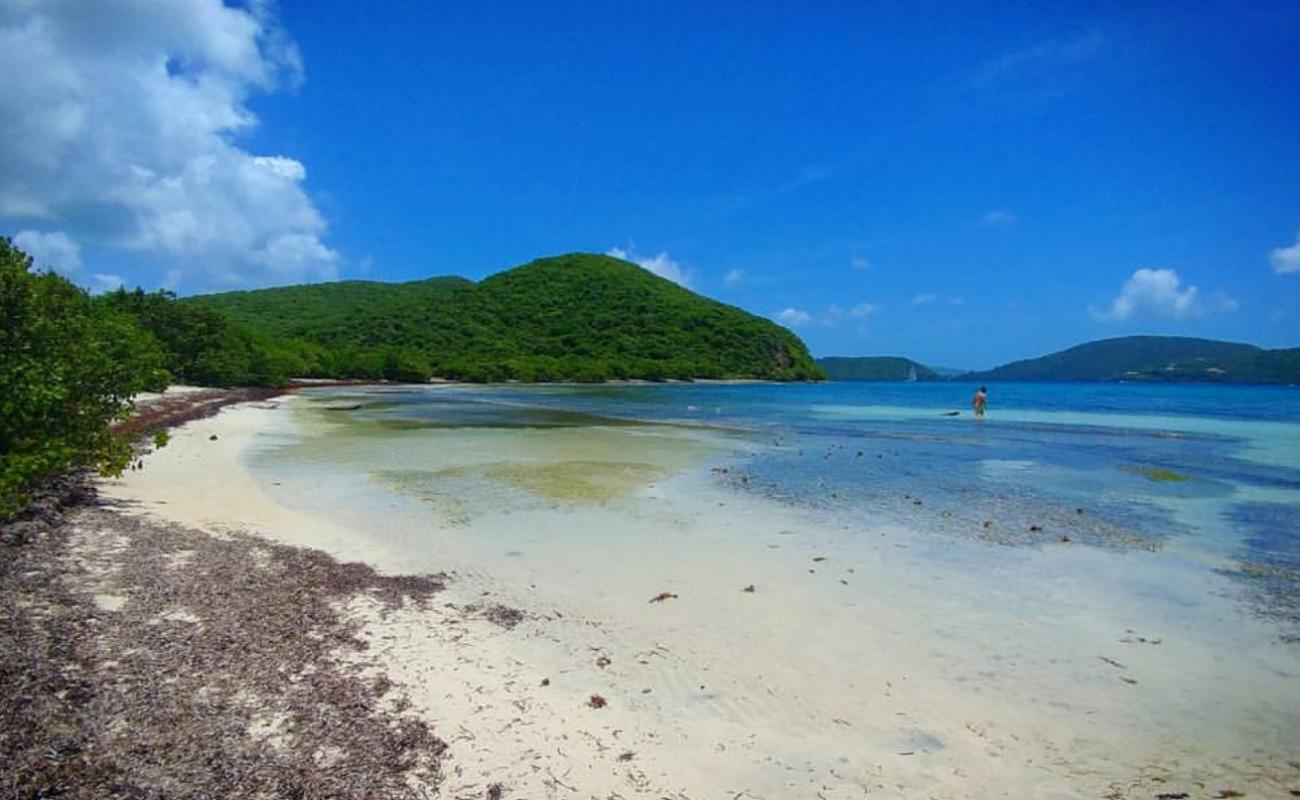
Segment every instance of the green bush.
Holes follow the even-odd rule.
[[[128,416],[135,393],[165,386],[164,354],[157,341],[126,316],[109,306],[94,303],[86,292],[56,274],[31,272],[31,258],[0,236],[0,519],[10,516],[25,507],[30,489],[38,482],[70,467],[89,466],[108,474],[120,473],[132,460],[130,443],[110,433],[109,425]]]

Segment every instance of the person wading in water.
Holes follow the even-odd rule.
[[[974,395],[972,402],[975,418],[984,418],[987,402],[987,388],[981,385]]]

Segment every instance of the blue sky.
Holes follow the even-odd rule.
[[[0,90],[0,228],[85,285],[167,285],[182,293],[343,277],[400,280],[450,273],[477,278],[539,256],[579,250],[620,253],[708,295],[789,324],[820,354],[903,354],[944,366],[983,367],[1096,338],[1140,332],[1221,337],[1280,347],[1300,344],[1300,3],[1250,3],[1226,12],[1201,4],[1026,4],[1020,7],[918,3],[727,3],[425,3],[286,2],[275,8],[128,0],[80,9],[58,4],[35,8],[0,0],[0,67],[31,78]]]

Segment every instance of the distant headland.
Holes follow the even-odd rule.
[[[989,370],[968,372],[939,370],[903,357],[826,357],[816,361],[833,381],[967,380],[971,381],[1042,382],[1126,382],[1236,384],[1300,384],[1300,348],[1266,349],[1248,344],[1188,337],[1158,336],[1127,336],[1089,342],[1040,357],[1015,361]]]

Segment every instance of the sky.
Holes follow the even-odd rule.
[[[97,291],[123,284],[193,293],[337,279],[407,280],[451,273],[477,279],[539,257],[581,250],[618,255],[698,292],[788,325],[819,355],[906,355],[939,367],[982,368],[1099,338],[1138,333],[1208,336],[1271,346],[1300,346],[1300,4],[838,2],[401,2],[161,0],[0,0],[0,230],[45,266]]]

